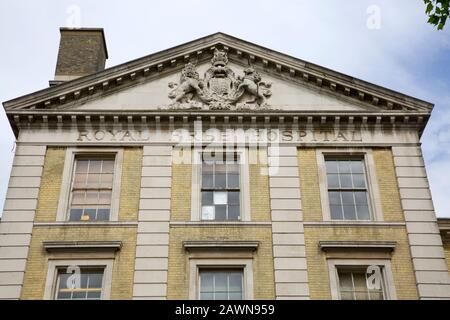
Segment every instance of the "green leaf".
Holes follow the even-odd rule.
[[[426,10],[426,12],[427,14],[431,12],[433,9],[433,4],[432,3],[428,3]]]

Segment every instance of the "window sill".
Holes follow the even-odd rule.
[[[61,221],[56,222],[35,222],[33,226],[40,227],[138,227],[138,222],[118,221],[109,221],[93,222],[95,221],[87,222],[75,222]]]
[[[395,227],[406,226],[406,222],[397,222],[375,221],[354,221],[349,220],[345,221],[318,221],[304,222],[304,226],[335,227],[357,227],[361,226],[366,227]]]
[[[243,227],[264,226],[270,226],[273,224],[270,222],[264,222],[242,221],[229,221],[231,222],[223,221],[181,221],[179,222],[170,222],[170,226],[175,227],[231,227],[229,226],[238,227]]]

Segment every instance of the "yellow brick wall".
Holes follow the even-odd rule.
[[[132,295],[134,272],[136,241],[136,227],[121,228],[101,227],[34,227],[28,257],[28,262],[25,274],[22,292],[21,299],[43,299],[48,266],[48,260],[42,245],[42,241],[97,241],[118,240],[123,242],[123,248],[116,254],[113,269],[111,295],[111,299],[131,299]],[[76,254],[72,257],[76,260]]]
[[[242,227],[171,227],[170,231],[169,254],[168,289],[168,299],[189,299],[189,256],[185,251],[181,242],[188,240],[192,241],[199,240],[221,240],[260,241],[260,245],[253,257],[254,299],[275,299],[274,286],[274,276],[272,246],[272,235],[270,227]]]
[[[138,217],[140,196],[143,152],[142,148],[124,148],[124,152],[122,169],[121,188],[120,200],[119,217],[119,221],[137,221]]]
[[[319,249],[319,241],[348,241],[375,240],[396,241],[397,243],[391,259],[392,270],[397,297],[399,299],[418,299],[415,283],[415,278],[412,265],[406,230],[404,226],[396,227],[318,227],[305,226],[305,239],[307,262],[309,285],[311,299],[331,299],[331,295],[328,268],[325,254]]]
[[[185,162],[177,161],[172,164],[172,179],[171,202],[171,221],[189,221],[191,218],[191,199],[192,177],[193,166],[187,161]],[[183,148],[182,150],[174,150],[174,159],[179,156],[185,159],[192,159],[192,154],[191,150],[187,148]]]
[[[35,221],[40,222],[51,222],[56,220],[56,216],[60,192],[66,152],[66,148],[47,147],[47,150],[44,165],[43,174],[41,179],[41,183],[36,214]]]
[[[270,202],[269,185],[267,151],[266,149],[249,149],[249,166],[250,196],[251,218],[252,221],[271,221]]]
[[[376,170],[377,179],[380,195],[383,216],[385,221],[404,221],[404,217],[402,209],[398,185],[395,170],[392,153],[390,149],[373,149],[373,154]]]
[[[298,151],[299,173],[300,179],[300,185],[302,205],[302,209],[304,221],[322,221],[323,219],[321,204],[317,159],[316,158],[316,150],[313,148],[300,148]]]

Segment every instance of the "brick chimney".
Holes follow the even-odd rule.
[[[104,70],[106,61],[108,55],[103,28],[60,28],[61,37],[54,80],[49,81],[51,86],[55,85]]]

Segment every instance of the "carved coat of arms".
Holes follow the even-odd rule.
[[[203,79],[201,79],[193,63],[187,63],[182,71],[179,83],[168,83],[171,90],[168,97],[173,100],[173,106],[176,107],[201,108],[201,104],[209,106],[210,109],[229,109],[243,107],[243,108],[252,106],[256,108],[263,108],[267,106],[267,100],[271,95],[271,83],[264,82],[259,74],[254,68],[250,67],[244,70],[244,75],[236,77],[234,72],[228,65],[228,58],[226,52],[222,51],[216,49],[213,57],[211,61],[212,66],[205,72]],[[243,101],[246,97],[250,100]]]

